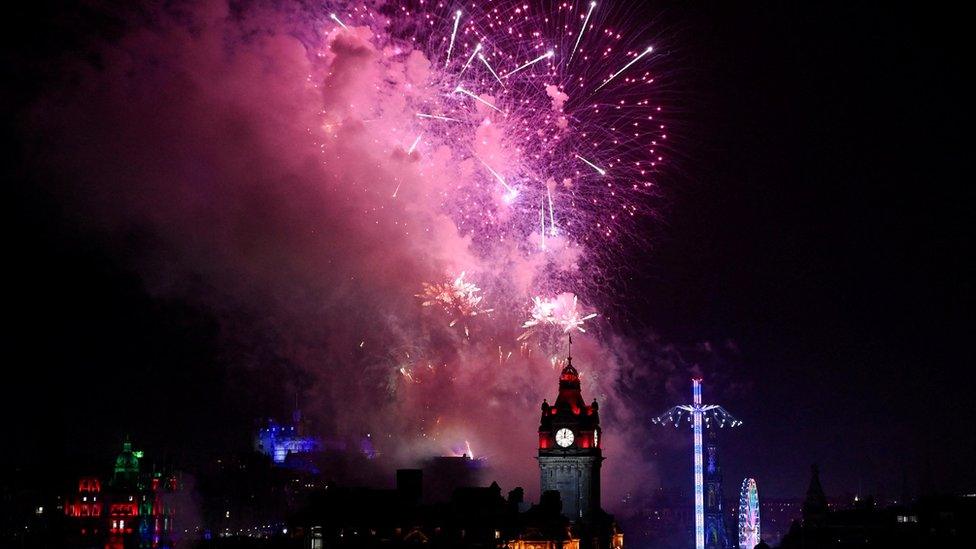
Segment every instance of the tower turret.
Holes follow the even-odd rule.
[[[123,488],[134,488],[137,483],[140,471],[139,459],[142,457],[142,452],[133,450],[131,442],[127,438],[123,443],[123,448],[115,461],[111,483],[114,487]]]

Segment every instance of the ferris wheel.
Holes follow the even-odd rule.
[[[740,494],[738,527],[739,533],[739,549],[753,549],[760,541],[760,514],[758,492],[756,481],[751,478],[745,478],[742,483]]]

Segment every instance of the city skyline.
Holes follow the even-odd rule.
[[[384,465],[367,480],[390,483],[395,469],[458,453],[483,457],[503,491],[522,485],[527,501],[540,502],[536,460],[538,407],[566,362],[568,335],[583,394],[599,401],[603,453],[602,506],[619,519],[663,493],[693,496],[688,431],[657,428],[652,419],[686,397],[691,379],[705,379],[707,402],[721,402],[744,425],[720,436],[725,502],[736,500],[741,479],[756,479],[761,502],[802,499],[815,463],[830,499],[976,493],[969,388],[975,380],[966,338],[972,319],[972,193],[965,181],[970,107],[959,16],[912,7],[590,2],[432,5],[406,0],[368,8],[345,2],[253,5],[216,1],[175,6],[56,3],[18,7],[3,24],[5,234],[12,324],[3,337],[13,367],[0,395],[10,425],[4,468],[41,467],[75,476],[111,458],[124,436],[177,468],[200,471],[217,456],[254,449],[255,431],[271,417],[284,426],[297,407],[314,440],[288,439],[293,448],[366,447]]]

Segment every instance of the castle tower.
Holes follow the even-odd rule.
[[[541,493],[556,489],[560,494],[563,514],[574,522],[589,518],[600,511],[600,472],[602,460],[601,437],[597,401],[587,406],[582,398],[578,372],[572,365],[570,357],[559,378],[559,393],[553,406],[543,400],[539,436],[539,447],[538,456],[541,478]]]

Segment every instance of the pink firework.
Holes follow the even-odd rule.
[[[611,264],[618,270],[624,245],[645,240],[634,233],[634,216],[651,213],[648,204],[657,194],[657,180],[664,158],[667,131],[655,86],[654,50],[643,29],[626,28],[633,19],[626,6],[580,2],[517,2],[441,3],[422,0],[377,3],[333,3],[320,18],[329,48],[349,48],[353,39],[370,41],[388,70],[389,98],[367,121],[383,125],[388,140],[375,142],[382,153],[401,154],[422,178],[438,170],[451,173],[451,185],[394,187],[376,195],[406,201],[403,193],[434,203],[450,218],[494,280],[516,252],[533,270],[530,287],[516,288],[517,295],[554,294],[569,291],[597,302],[605,289],[577,281],[598,280]],[[459,297],[429,298],[426,289],[422,296],[454,311],[452,324],[478,310],[463,291]],[[585,318],[569,316],[559,318],[558,324],[579,331]],[[446,287],[431,286],[433,294]]]
[[[570,293],[563,293],[553,298],[534,297],[531,318],[525,321],[521,327],[528,329],[517,339],[522,340],[527,339],[538,330],[548,327],[558,328],[564,334],[576,331],[585,333],[584,325],[586,321],[597,317],[598,313],[582,313],[579,308],[577,296]]]
[[[316,396],[338,436],[381,426],[391,434],[376,445],[397,461],[428,450],[468,439],[516,484],[532,466],[516,448],[534,445],[535,387],[551,387],[553,357],[565,356],[567,333],[600,331],[572,349],[588,374],[631,367],[626,353],[616,361],[593,311],[614,312],[615,278],[639,267],[632,247],[652,240],[647,231],[664,169],[667,105],[676,97],[661,86],[662,65],[678,59],[647,33],[649,8],[635,0],[609,2],[529,0],[383,0],[303,2],[155,2],[144,10],[125,10],[137,23],[122,37],[85,43],[75,61],[57,65],[79,85],[56,86],[30,109],[31,142],[60,161],[49,167],[68,203],[96,233],[145,231],[148,255],[133,258],[155,296],[185,298],[227,324],[219,339],[247,369],[266,356],[285,365]],[[635,475],[647,470],[639,439],[618,444]],[[589,392],[616,399],[619,375],[592,375]],[[472,412],[471,404],[498,402],[515,423]],[[290,380],[278,378],[269,391],[286,387]]]
[[[453,327],[460,322],[464,325],[465,334],[470,336],[469,329],[463,321],[467,318],[492,312],[493,309],[487,309],[480,307],[483,297],[480,293],[481,289],[476,285],[464,279],[466,273],[462,271],[458,277],[443,283],[424,283],[422,292],[415,296],[422,299],[422,306],[440,306],[452,319],[448,326]]]

